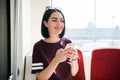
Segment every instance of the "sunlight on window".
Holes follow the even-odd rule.
[[[113,28],[117,25],[119,25],[120,27],[120,18],[119,13],[120,15],[120,8],[119,10],[120,5],[119,4],[119,0],[96,0],[96,16],[97,20],[96,18],[97,22],[96,20],[97,24],[96,22],[98,28]]]
[[[120,8],[119,1],[120,0],[52,0],[53,7],[54,6],[56,6],[61,8],[64,10],[62,10],[65,16],[66,22],[66,28],[67,26],[66,34],[65,36],[70,38],[73,42],[77,43],[79,47],[82,47],[86,49],[85,43],[89,44],[90,42],[90,46],[96,45],[97,42],[98,43],[104,43],[111,46],[118,46],[120,45],[119,40],[120,42],[120,11],[119,6]],[[94,43],[95,41],[95,45]],[[96,47],[98,46],[94,46]]]
[[[117,25],[118,26],[120,26],[120,18],[119,13],[120,15],[120,8],[119,10],[120,5],[119,4],[119,0],[53,0],[53,6],[61,7],[62,8],[66,18],[66,22],[67,28],[86,28],[90,25],[87,24],[91,23],[98,28],[113,28]]]

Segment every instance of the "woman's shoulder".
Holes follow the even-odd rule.
[[[69,43],[73,42],[69,39],[65,37],[60,39],[62,40],[61,41],[68,43]]]
[[[42,44],[43,44],[43,40],[42,39],[38,41],[34,44],[34,46],[38,46]]]

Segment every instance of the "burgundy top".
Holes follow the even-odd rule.
[[[71,41],[65,38],[61,38],[59,42],[55,43],[48,43],[43,41],[42,39],[35,44],[33,49],[32,62],[32,73],[34,74],[43,70],[46,68],[54,57],[56,53],[56,51],[60,48],[65,48],[65,46],[67,43],[71,43]],[[60,63],[55,70],[56,73],[53,73],[49,80],[72,80],[71,77],[71,70],[70,66],[67,62],[67,61]]]

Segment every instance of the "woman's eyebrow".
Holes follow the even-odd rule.
[[[58,19],[57,17],[53,17],[50,19]],[[62,18],[61,18],[60,19],[64,19]]]
[[[53,17],[50,19],[57,19],[59,18]]]

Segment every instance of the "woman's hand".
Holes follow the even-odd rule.
[[[77,49],[71,48],[64,49],[60,48],[61,49],[58,49],[54,58],[54,60],[60,63],[61,62],[63,62],[66,61],[68,58],[70,61],[78,59],[78,56]]]
[[[68,59],[69,59],[71,60],[67,62],[71,65],[71,72],[72,76],[76,75],[79,69],[78,64],[78,54],[77,49],[71,48],[64,49],[60,48],[62,49],[58,49],[55,56],[53,60],[54,61],[58,64],[61,62],[63,62],[67,60]]]
[[[58,49],[54,58],[55,60],[59,62],[63,62],[66,61],[69,55],[68,56],[69,49],[63,50],[65,49],[59,48],[61,49]]]
[[[71,61],[67,62],[71,65],[71,72],[72,76],[75,76],[77,73],[79,69],[78,60],[79,59],[77,49],[73,48],[71,48],[68,54],[69,54],[69,60]]]
[[[71,61],[77,60],[78,59],[78,55],[77,50],[78,49],[70,48],[68,53],[68,57],[70,60]]]

